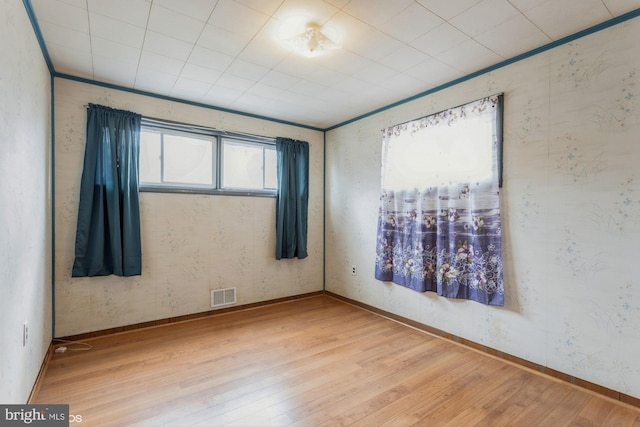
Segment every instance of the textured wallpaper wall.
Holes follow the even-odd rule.
[[[50,75],[22,2],[5,1],[0,3],[0,109],[0,341],[2,345],[0,371],[0,403],[26,403],[51,341],[51,273],[50,110]],[[23,347],[23,326],[26,321],[29,329],[29,339]]]
[[[640,19],[636,18],[420,99],[336,129],[327,133],[326,232],[327,290],[363,302],[499,350],[636,397],[640,397],[640,278],[634,276],[640,238],[640,81]],[[500,309],[475,303],[444,299],[431,294],[417,293],[397,285],[374,280],[375,238],[380,186],[381,129],[499,92],[505,92],[504,186],[502,195],[506,306]],[[351,264],[358,265],[359,275],[351,276]]]
[[[56,134],[55,174],[56,178],[56,336],[65,336],[210,310],[210,290],[237,287],[237,304],[246,304],[322,290],[323,246],[323,136],[322,132],[206,109],[57,78],[55,82]],[[181,194],[141,193],[143,275],[126,279],[115,276],[88,278],[70,278],[73,261],[79,190],[84,151],[87,103],[94,103],[137,112],[146,116],[268,136],[281,136],[308,141],[310,146],[309,258],[275,261],[275,198]]]

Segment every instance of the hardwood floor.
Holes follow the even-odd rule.
[[[607,398],[392,321],[327,296],[318,296],[283,303],[87,340],[94,347],[89,351],[70,351],[53,355],[34,403],[69,403],[70,414],[82,416],[82,426],[251,426],[266,425],[333,426],[337,425],[386,426],[640,426],[640,409]]]

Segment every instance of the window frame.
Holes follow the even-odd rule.
[[[265,164],[265,149],[275,150],[276,143],[274,138],[235,132],[226,131],[200,126],[187,124],[165,120],[142,117],[141,133],[146,131],[157,132],[161,134],[175,135],[210,140],[213,145],[212,154],[212,185],[190,184],[168,182],[154,183],[139,181],[139,192],[164,193],[225,195],[264,197],[276,197],[277,188],[264,188],[266,182],[265,175],[266,171]],[[263,156],[262,171],[263,189],[222,188],[222,174],[224,169],[223,146],[225,139],[263,148]],[[161,179],[163,179],[164,159],[164,150],[162,146],[163,135],[161,138],[161,152],[160,157]]]

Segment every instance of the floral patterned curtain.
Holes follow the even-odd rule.
[[[501,146],[501,119],[502,95],[495,95],[413,121],[388,128],[383,131],[382,170],[382,192],[378,223],[375,276],[378,280],[393,282],[420,292],[431,291],[448,298],[468,299],[491,305],[504,306],[499,197]]]

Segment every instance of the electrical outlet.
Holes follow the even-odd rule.
[[[29,327],[28,322],[24,322],[23,327],[23,347],[25,347],[27,345],[29,337]]]
[[[357,274],[357,267],[356,265],[352,265],[351,270],[351,274],[354,276],[358,275]]]

